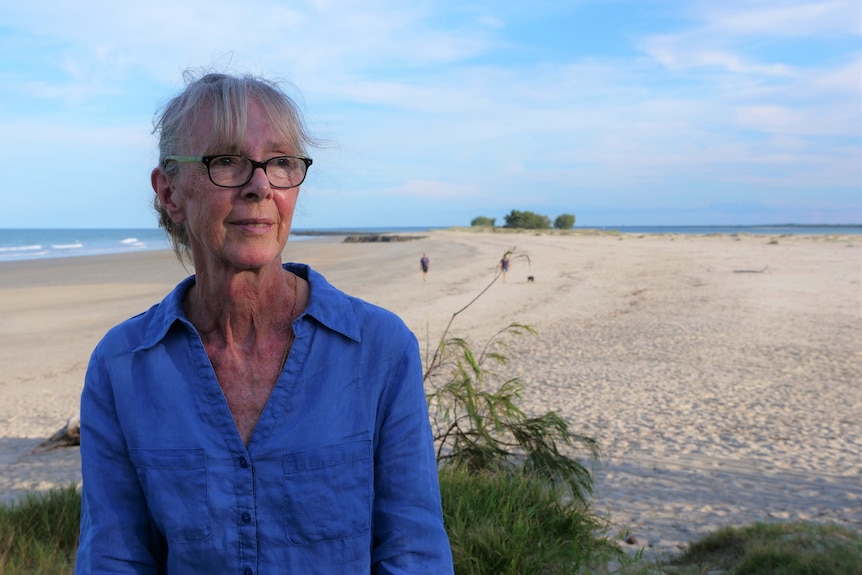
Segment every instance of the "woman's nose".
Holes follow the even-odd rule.
[[[262,199],[268,196],[272,193],[272,188],[263,167],[254,167],[251,178],[243,189],[242,194],[245,199]]]

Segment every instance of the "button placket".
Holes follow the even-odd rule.
[[[250,511],[243,511],[243,509],[254,509],[254,471],[249,458],[246,454],[242,454],[236,460],[240,469],[237,476],[237,489],[238,499],[237,499],[241,556],[242,563],[248,565],[257,563],[256,530],[254,523],[254,517]],[[254,570],[250,567],[246,567],[242,571],[243,575],[254,575]]]

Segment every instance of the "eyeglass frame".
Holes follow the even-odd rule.
[[[168,155],[164,158],[164,164],[166,167],[168,161],[175,161],[179,163],[194,163],[201,162],[206,166],[208,177],[213,184],[219,187],[230,189],[240,188],[248,184],[251,180],[254,174],[255,169],[261,168],[266,176],[269,183],[272,187],[279,189],[290,189],[300,186],[304,181],[307,176],[308,169],[313,163],[312,158],[294,155],[280,155],[261,162],[239,154],[212,154],[214,155],[194,156]],[[216,183],[213,179],[210,170],[210,164],[212,160],[221,157],[231,157],[244,158],[250,162],[252,167],[247,180],[241,184],[228,186]],[[298,183],[291,186],[277,186],[270,181],[267,172],[267,167],[270,162],[282,158],[288,158],[301,160],[305,165],[305,170],[302,180]]]

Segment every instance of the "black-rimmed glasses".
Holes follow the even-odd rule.
[[[267,176],[271,187],[283,189],[299,186],[305,179],[308,168],[313,162],[311,158],[299,156],[277,156],[262,162],[256,161],[241,155],[224,155],[190,156],[166,156],[164,161],[175,161],[181,163],[190,163],[201,162],[206,166],[209,178],[216,186],[228,188],[236,188],[244,186],[251,180],[255,168],[261,168]]]

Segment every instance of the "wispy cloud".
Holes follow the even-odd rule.
[[[757,36],[804,37],[820,35],[839,34],[862,35],[860,20],[862,9],[856,0],[831,0],[821,1],[799,0],[735,0],[726,2],[701,2],[695,3],[694,13],[701,17],[709,28],[734,36]]]

